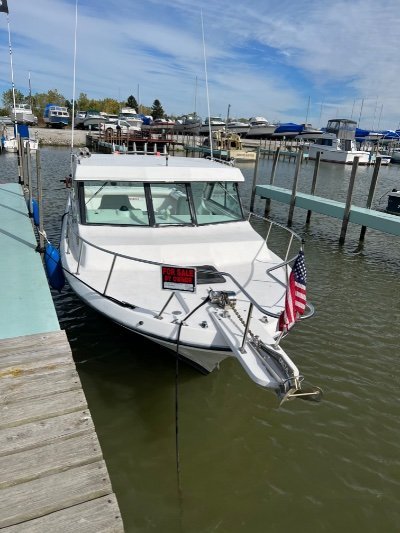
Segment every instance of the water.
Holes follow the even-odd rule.
[[[308,278],[308,296],[317,308],[316,316],[297,327],[283,343],[309,382],[322,387],[325,399],[319,404],[297,401],[278,407],[275,396],[257,387],[234,360],[226,360],[218,371],[204,377],[182,363],[179,367],[179,491],[176,464],[175,437],[175,362],[168,352],[117,327],[82,304],[68,289],[53,295],[60,323],[66,330],[107,464],[127,532],[198,533],[272,533],[293,528],[298,532],[396,532],[400,530],[400,499],[399,354],[400,299],[399,295],[400,247],[395,237],[368,230],[364,250],[356,252],[360,228],[350,224],[345,246],[338,247],[341,222],[314,213],[309,227],[305,226],[306,212],[295,209],[294,229],[304,236]],[[69,173],[69,153],[67,149],[45,148],[41,152],[46,214],[45,227],[48,237],[57,244],[67,192],[60,181]],[[317,195],[345,200],[351,168],[321,163]],[[373,169],[359,167],[353,204],[365,205]],[[398,167],[381,168],[376,198],[400,183]],[[17,180],[16,155],[4,154],[0,157],[0,179]],[[294,171],[294,163],[281,163],[275,184],[290,187]],[[299,190],[309,193],[313,169],[312,162],[302,167]],[[249,203],[253,165],[241,164],[247,179],[243,192],[245,206]],[[273,202],[271,216],[284,224],[288,207]],[[260,175],[268,182],[272,161],[262,161]],[[265,202],[258,200],[255,208],[262,214]]]

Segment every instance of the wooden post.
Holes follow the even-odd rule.
[[[314,195],[315,193],[318,175],[320,162],[321,153],[319,150],[316,155],[313,177],[311,189],[311,195]],[[310,222],[312,211],[308,209],[306,220],[306,224],[309,224]]]
[[[17,132],[16,136],[17,140],[17,163],[18,167],[19,183],[20,184],[24,185],[24,179],[23,158],[23,143],[21,138],[19,134]]]
[[[31,164],[31,157],[29,139],[28,137],[27,142],[25,155],[26,153],[26,169],[27,173],[28,193],[28,213],[30,218],[34,217],[33,216],[33,206],[32,199],[33,201],[32,187]]]
[[[39,222],[39,245],[38,252],[43,253],[45,249],[44,246],[44,232],[43,209],[43,199],[42,188],[41,169],[40,152],[37,148],[36,155],[36,163],[37,185],[38,202]]]
[[[258,168],[260,156],[261,148],[257,146],[257,150],[255,163],[253,176],[252,189],[250,205],[250,212],[252,212],[253,211],[256,192],[257,178]]]
[[[275,177],[276,172],[277,164],[279,160],[280,152],[280,147],[279,145],[276,149],[274,156],[273,166],[272,167],[270,181],[270,185],[273,185]],[[264,216],[268,217],[270,210],[271,203],[271,199],[267,197],[266,201],[264,213]]]
[[[376,187],[380,168],[382,159],[381,157],[377,157],[375,164],[369,192],[368,199],[367,198],[366,208],[370,209],[373,199]],[[359,240],[359,247],[364,241],[367,227],[362,225]]]
[[[287,224],[289,226],[291,226],[294,212],[295,203],[297,187],[298,178],[301,164],[302,161],[303,151],[304,150],[300,149],[297,154],[296,159],[296,164],[294,177],[293,181],[292,194],[290,203],[288,219]]]
[[[339,244],[342,245],[344,244],[348,225],[351,206],[351,203],[354,186],[357,170],[359,162],[359,156],[355,156],[354,158],[347,196],[342,225],[339,241]]]

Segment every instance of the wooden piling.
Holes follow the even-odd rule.
[[[38,228],[39,238],[38,251],[43,254],[44,250],[44,228],[43,205],[43,194],[41,172],[41,167],[40,152],[37,148],[36,155],[36,166],[37,186],[38,202],[39,224],[39,230]]]
[[[276,172],[277,164],[279,160],[280,152],[280,147],[279,145],[276,149],[274,156],[270,179],[270,185],[273,185],[275,177]],[[266,200],[264,214],[267,218],[269,216],[271,201],[268,197]]]
[[[376,160],[368,196],[366,206],[367,209],[370,209],[371,207],[375,191],[382,159],[381,157],[377,157]],[[359,247],[364,241],[367,227],[362,225],[359,240]]]
[[[250,205],[250,209],[249,207],[250,212],[253,212],[256,192],[257,178],[259,161],[260,157],[261,149],[260,147],[257,147],[255,164],[254,169],[253,176],[252,189]]]
[[[311,195],[313,195],[314,196],[316,188],[317,181],[319,170],[320,161],[321,153],[319,150],[316,155],[314,170],[312,183],[311,190]],[[306,220],[306,224],[310,223],[312,211],[308,209]]]
[[[358,166],[359,162],[359,156],[355,156],[353,162],[348,191],[344,212],[342,226],[339,240],[339,244],[342,245],[344,244],[349,220],[351,205],[352,196],[354,188],[355,180]]]
[[[289,212],[287,224],[289,226],[293,225],[292,224],[293,217],[295,205],[298,178],[303,156],[303,149],[301,148],[298,152],[296,158],[296,163],[295,172],[293,180],[292,192],[290,204],[289,208]]]

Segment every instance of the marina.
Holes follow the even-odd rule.
[[[7,532],[83,531],[124,530],[117,502],[109,478],[106,466],[65,332],[61,330],[40,256],[21,185],[0,180],[0,244],[2,251],[0,266],[1,303],[0,326],[0,491],[0,530]]]
[[[400,435],[393,421],[398,415],[397,326],[400,322],[397,290],[400,255],[398,237],[370,229],[362,251],[356,251],[361,227],[350,223],[344,247],[337,246],[342,221],[314,211],[310,225],[306,224],[306,210],[295,209],[292,226],[305,240],[306,262],[310,277],[307,291],[316,308],[316,316],[294,330],[287,340],[288,349],[309,379],[325,391],[321,403],[287,402],[278,408],[275,397],[254,386],[234,359],[222,362],[220,369],[204,377],[185,364],[179,365],[178,382],[181,498],[177,490],[174,407],[176,371],[175,360],[168,351],[145,339],[135,338],[81,303],[68,286],[60,293],[51,291],[61,328],[65,329],[127,531],[202,531],[218,526],[223,532],[264,531],[266,518],[280,528],[287,522],[283,512],[289,502],[299,522],[334,533],[338,528],[374,532],[378,529],[395,532],[400,517],[397,504],[398,482],[396,472]],[[44,191],[44,224],[49,239],[56,244],[60,238],[61,219],[68,192],[60,182],[69,172],[69,149],[48,147],[41,150]],[[346,203],[351,167],[321,163],[315,195]],[[381,167],[373,207],[384,206],[384,195],[399,182],[397,166]],[[353,205],[365,207],[374,167],[360,167],[354,184]],[[286,159],[277,164],[274,186],[291,192],[295,166]],[[245,208],[251,204],[254,163],[239,165],[246,179],[240,190]],[[15,154],[2,154],[1,180],[18,181]],[[309,194],[312,185],[313,161],[299,167],[298,193]],[[269,216],[286,225],[290,205],[272,200]],[[274,159],[260,158],[258,170],[258,184],[269,183]],[[254,210],[263,215],[266,202],[256,195]]]

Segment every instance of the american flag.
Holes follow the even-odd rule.
[[[285,303],[285,307],[279,318],[278,327],[279,331],[285,332],[290,329],[305,311],[306,303],[306,284],[307,276],[304,256],[304,252],[301,249],[296,259],[289,277],[286,294]]]

